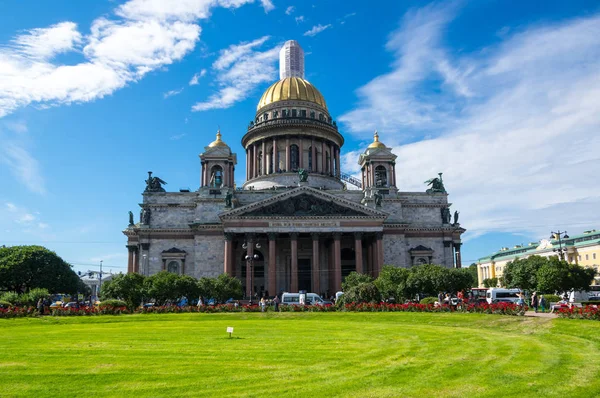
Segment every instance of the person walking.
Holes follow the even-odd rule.
[[[534,309],[534,312],[537,313],[538,311],[539,300],[538,299],[536,291],[535,293],[534,291],[531,297],[531,305]]]
[[[280,301],[278,296],[276,295],[273,300],[274,306],[274,311],[277,312],[279,311],[279,305]]]
[[[261,312],[265,312],[266,301],[264,296],[263,296],[260,301],[261,311]]]
[[[440,291],[438,294],[438,303],[440,307],[441,307],[444,301],[444,296],[442,292]]]
[[[539,301],[539,305],[542,313],[545,313],[546,300],[543,295],[540,295]]]
[[[41,298],[40,298],[37,303],[37,308],[40,315],[44,315],[44,300]]]

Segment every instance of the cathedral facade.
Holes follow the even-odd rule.
[[[362,176],[358,179],[340,171],[340,152],[345,140],[329,113],[324,96],[304,78],[304,60],[301,48],[294,41],[285,43],[281,55],[280,80],[268,88],[259,100],[256,114],[242,139],[242,145],[245,150],[246,178],[242,187],[236,187],[234,181],[237,156],[223,140],[220,131],[200,156],[200,188],[196,191],[165,192],[160,179],[149,174],[141,206],[140,222],[135,224],[130,214],[130,225],[125,231],[129,253],[128,271],[150,275],[164,270],[196,277],[214,277],[224,273],[241,279],[247,296],[305,290],[329,296],[340,289],[343,278],[353,271],[377,276],[384,264],[402,267],[431,263],[449,267],[460,267],[461,228],[456,211],[453,222],[441,174],[429,181],[431,187],[424,192],[402,192],[396,184],[395,156],[375,132],[374,140],[358,158]]]

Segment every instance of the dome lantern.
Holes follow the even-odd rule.
[[[374,137],[374,141],[367,147],[370,148],[386,148],[385,144],[379,141],[379,136],[377,130],[375,130]]]

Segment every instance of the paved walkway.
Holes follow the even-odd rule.
[[[557,314],[553,313],[551,313],[548,311],[544,313],[540,312],[528,311],[526,313],[525,311],[525,316],[533,317],[548,318],[556,318],[557,316]]]

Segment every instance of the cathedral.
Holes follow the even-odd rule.
[[[402,267],[431,263],[449,267],[461,267],[461,234],[465,231],[458,222],[458,211],[453,220],[441,173],[427,182],[430,187],[422,192],[403,192],[396,182],[395,154],[381,140],[376,131],[372,142],[357,159],[361,172],[359,178],[345,174],[340,168],[344,138],[330,114],[324,97],[319,90],[304,78],[304,54],[297,41],[287,41],[280,52],[280,79],[267,89],[258,102],[256,114],[242,139],[245,155],[246,177],[242,187],[236,187],[234,177],[238,159],[219,132],[199,156],[201,168],[199,189],[195,191],[166,192],[161,179],[149,173],[141,205],[140,222],[134,223],[131,211],[128,228],[123,231],[128,240],[128,271],[151,275],[164,270],[196,277],[213,277],[226,273],[241,280],[247,296],[268,295],[304,290],[329,296],[340,290],[343,279],[353,271],[377,277],[383,265]]]

